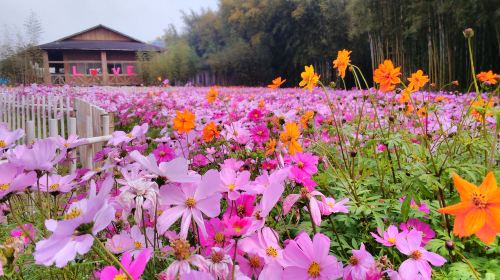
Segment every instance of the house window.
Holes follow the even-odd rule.
[[[123,75],[123,68],[122,63],[108,63],[107,68],[109,74],[114,75]]]

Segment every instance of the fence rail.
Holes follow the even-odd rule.
[[[13,130],[21,128],[25,131],[25,137],[19,140],[17,144],[30,144],[37,139],[41,139],[49,137],[60,136],[66,138],[70,135],[76,135],[87,140],[85,144],[79,146],[76,152],[76,161],[71,167],[72,169],[76,168],[77,161],[82,167],[93,168],[93,158],[96,152],[102,149],[103,143],[109,139],[114,127],[113,115],[98,107],[83,100],[76,98],[72,100],[67,96],[45,96],[23,95],[8,93],[0,93],[0,122],[6,123],[9,129]]]

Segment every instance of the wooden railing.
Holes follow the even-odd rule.
[[[22,95],[11,93],[0,93],[0,123],[6,123],[9,129],[13,130],[21,128],[25,131],[25,137],[19,140],[16,144],[31,144],[37,139],[59,136],[66,138],[70,135],[76,135],[87,140],[77,149],[76,154],[77,161],[70,168],[75,169],[77,162],[83,167],[89,168],[93,168],[93,158],[96,152],[102,149],[103,142],[108,141],[114,128],[113,116],[101,108],[80,99],[76,98],[72,100],[66,96],[44,96]]]

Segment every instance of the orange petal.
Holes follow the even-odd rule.
[[[491,170],[484,179],[479,188],[481,192],[488,195],[493,192],[497,189],[497,183],[493,172]]]
[[[494,230],[487,226],[486,226],[479,230],[480,231],[476,232],[476,236],[480,239],[486,244],[488,245],[494,242],[496,237],[496,233]]]
[[[494,205],[498,207],[500,207],[500,188],[496,188],[496,189],[488,194],[488,204],[490,205]]]
[[[472,208],[471,204],[466,202],[460,202],[460,203],[449,206],[448,207],[440,208],[438,210],[440,213],[456,215],[464,214]]]
[[[452,176],[454,183],[455,187],[459,193],[462,201],[466,200],[470,200],[473,192],[477,187],[473,184],[465,180],[456,174],[453,174]]]
[[[498,233],[500,233],[500,206],[489,206],[488,209],[487,214],[488,214],[487,218],[487,222],[488,226]]]
[[[484,210],[480,209],[475,209],[466,214],[464,221],[464,225],[465,231],[467,235],[473,234],[480,230],[482,228],[483,228],[486,222],[486,213]]]
[[[467,236],[466,231],[465,233],[464,223],[465,215],[457,215],[454,224],[453,233],[458,236],[461,237]]]

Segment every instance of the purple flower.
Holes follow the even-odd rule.
[[[399,227],[402,231],[406,231],[407,232],[413,229],[415,229],[421,233],[422,237],[422,246],[425,246],[428,242],[430,240],[434,238],[435,236],[435,231],[433,231],[429,224],[426,223],[414,218],[410,219],[408,219],[406,223],[401,223]]]

